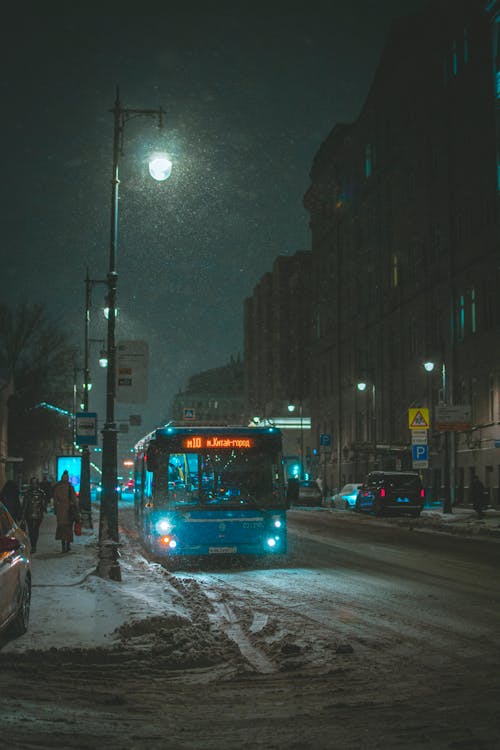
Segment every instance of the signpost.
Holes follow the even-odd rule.
[[[427,469],[429,466],[428,441],[428,430],[430,425],[429,412],[428,408],[422,407],[417,408],[410,408],[408,411],[409,426],[411,431],[412,441],[412,468],[417,470],[420,469]]]
[[[414,469],[419,469],[428,468],[428,447],[427,443],[423,444],[412,444],[412,465]]]
[[[75,416],[75,442],[79,445],[97,445],[97,413],[93,412],[77,412]]]
[[[116,385],[116,400],[125,403],[143,403],[147,401],[148,387],[148,345],[146,341],[123,341],[118,343],[117,350]]]
[[[435,426],[437,430],[446,432],[465,431],[472,429],[472,413],[471,406],[467,405],[442,405],[435,408]]]

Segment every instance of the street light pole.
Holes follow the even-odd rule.
[[[374,380],[372,383],[372,432],[373,452],[374,460],[373,468],[377,470],[377,426],[376,403],[376,388]]]
[[[301,398],[299,405],[300,429],[300,476],[301,480],[304,480],[304,445],[303,422],[303,403]]]
[[[373,469],[376,469],[377,439],[377,429],[376,406],[376,388],[374,379],[372,379],[371,386],[371,439],[373,454]],[[362,392],[366,391],[367,385],[366,381],[361,381],[357,383],[357,389]],[[367,418],[367,432],[368,430],[368,416]]]
[[[101,283],[105,284],[106,280],[94,280],[89,278],[88,268],[85,280],[86,285],[85,294],[84,342],[84,367],[83,372],[84,376],[83,411],[88,413],[89,407],[90,376],[89,365],[89,346],[90,342],[89,333],[91,301],[91,290],[93,284]],[[91,509],[90,482],[90,456],[88,444],[84,444],[82,448],[82,455],[80,485],[79,503],[82,516],[83,525],[87,528],[93,529]]]
[[[121,581],[121,572],[119,564],[118,496],[117,489],[117,427],[115,421],[116,357],[115,329],[117,289],[117,278],[118,202],[119,196],[119,160],[124,126],[129,119],[138,116],[158,116],[160,128],[162,124],[163,109],[134,109],[122,108],[117,87],[115,104],[113,109],[114,123],[111,206],[111,217],[109,259],[107,282],[109,311],[107,325],[107,350],[108,360],[106,390],[106,419],[102,433],[103,437],[101,506],[99,534],[99,557],[97,573],[103,577]]]

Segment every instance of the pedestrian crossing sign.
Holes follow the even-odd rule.
[[[430,424],[429,415],[429,409],[425,407],[421,407],[417,408],[410,408],[408,411],[409,423],[409,427],[411,430],[416,429],[429,429]]]

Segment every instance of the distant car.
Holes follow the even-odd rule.
[[[340,491],[332,496],[331,501],[332,506],[348,510],[355,507],[358,491],[362,484],[360,483],[349,483],[344,485]]]
[[[313,480],[299,480],[298,495],[296,502],[299,505],[316,505],[320,506],[322,503],[322,493],[317,483]]]
[[[0,501],[0,631],[4,631],[16,637],[25,633],[28,627],[31,597],[31,552],[29,538],[16,523],[4,505]]]
[[[359,512],[372,512],[378,516],[388,513],[407,513],[415,516],[419,516],[424,506],[425,500],[425,492],[419,474],[415,472],[375,471],[368,474],[365,481],[359,489],[354,509]]]

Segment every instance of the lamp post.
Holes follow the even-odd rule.
[[[303,404],[301,398],[298,405],[299,409],[300,433],[299,443],[300,457],[300,480],[304,480],[304,450],[303,427]],[[295,411],[296,407],[295,403],[293,399],[291,399],[288,405],[288,411],[292,413]]]
[[[119,535],[118,530],[117,457],[117,429],[115,418],[116,360],[115,327],[117,291],[117,247],[118,225],[119,169],[119,160],[125,124],[132,118],[143,116],[157,117],[161,128],[163,109],[131,109],[121,107],[118,87],[113,110],[114,120],[113,157],[111,187],[111,217],[109,259],[109,266],[107,278],[107,298],[109,309],[107,324],[107,347],[108,360],[106,390],[106,418],[103,430],[102,485],[99,537],[99,557],[97,573],[103,577],[121,581],[121,573],[118,558]],[[170,175],[172,164],[167,155],[155,154],[150,163],[150,173],[156,180],[165,180]]]
[[[372,381],[371,386],[371,438],[373,454],[373,468],[376,469],[377,440],[377,431],[376,408],[376,387],[374,381]],[[357,389],[362,392],[366,390],[368,385],[366,381],[359,381],[357,384]]]
[[[447,429],[444,434],[444,452],[443,469],[444,491],[443,512],[447,514],[452,512],[452,475],[454,475],[454,469],[451,464],[450,457],[450,435]],[[441,396],[442,402],[445,406],[448,397],[446,364],[443,358],[441,369]],[[435,364],[433,361],[425,361],[423,367],[429,375],[435,370]],[[429,389],[431,396],[428,395],[428,401],[429,409],[432,410],[432,391]]]
[[[84,362],[83,411],[87,412],[89,408],[90,374],[89,369],[89,346],[91,341],[98,341],[103,342],[103,339],[90,339],[89,335],[91,300],[91,293],[92,287],[96,284],[107,284],[106,280],[90,279],[88,268],[85,280],[85,306],[84,329]],[[82,455],[81,470],[79,502],[83,523],[86,528],[93,528],[91,509],[90,482],[90,456],[88,444],[84,444],[82,448]]]

